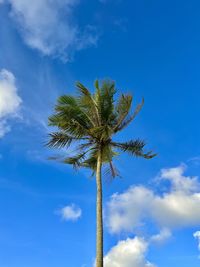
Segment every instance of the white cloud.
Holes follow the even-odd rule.
[[[166,228],[162,228],[164,229],[161,229],[160,233],[157,234],[152,236],[150,239],[151,242],[159,244],[164,242],[170,238],[171,236],[172,235],[170,230]]]
[[[135,267],[154,267],[156,266],[152,264],[148,262],[147,262],[145,258],[148,247],[148,243],[143,239],[138,237],[136,237],[132,239],[128,238],[127,240],[120,241],[117,245],[112,248],[111,249],[104,258],[104,263],[105,267]]]
[[[162,170],[159,178],[160,180],[169,182],[169,188],[167,192],[160,194],[154,192],[154,191],[143,186],[131,186],[128,190],[121,194],[114,194],[111,198],[107,206],[107,222],[110,232],[117,233],[124,231],[133,232],[135,228],[144,223],[148,220],[152,220],[161,228],[171,229],[179,227],[187,227],[196,225],[196,226],[200,225],[200,196],[199,183],[197,177],[184,176],[185,166],[182,165],[175,168],[164,169]]]
[[[144,187],[140,186],[132,186],[125,192],[121,194],[115,193],[111,198],[107,206],[107,217],[106,215],[107,222],[110,232],[114,233],[118,233],[121,231],[132,231],[135,227],[140,226],[143,217],[147,211],[149,207],[149,203],[151,203],[153,198],[153,193],[148,189]]]
[[[57,210],[57,214],[59,214],[63,220],[68,221],[75,221],[79,219],[81,217],[82,213],[81,209],[77,206],[73,204],[72,204],[68,206],[66,206],[62,208],[58,211]]]
[[[17,86],[16,88],[15,78],[13,74],[7,70],[3,68],[0,72],[0,137],[2,137],[10,130],[10,126],[7,124],[7,120],[11,117],[17,117],[18,115],[19,108],[22,101],[17,92]]]
[[[76,23],[76,19],[73,14],[74,10],[79,3],[79,0],[35,0],[31,2],[26,0],[5,0],[10,4],[11,12],[11,16],[17,24],[21,34],[26,44],[33,48],[38,50],[45,55],[50,55],[63,58],[63,60],[68,61],[76,50],[82,49],[90,45],[96,44],[97,38],[94,27],[87,25],[82,31]]]
[[[186,165],[183,164],[179,166],[180,167],[166,169],[162,169],[161,172],[160,179],[163,180],[168,180],[171,184],[171,188],[173,191],[189,193],[192,192],[194,192],[200,189],[200,185],[198,179],[198,177],[188,177],[183,175],[184,172],[186,168]]]
[[[198,248],[200,251],[200,231],[196,231],[193,235],[195,239],[199,240],[198,241]]]

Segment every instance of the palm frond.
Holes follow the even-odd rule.
[[[89,139],[88,138],[86,143],[83,143],[79,145],[78,146],[76,149],[78,151],[84,151],[84,150],[92,147],[93,144],[94,146],[94,142],[93,142]]]
[[[114,127],[114,131],[119,127],[124,120],[128,114],[130,110],[132,102],[132,96],[130,95],[126,95],[122,94],[117,104],[115,109],[116,115],[116,121]]]
[[[92,119],[94,125],[101,125],[100,117],[98,111],[97,105],[93,97],[90,92],[84,85],[77,81],[76,86],[78,88],[80,95],[79,99],[79,103],[86,111]]]
[[[85,158],[87,152],[82,152],[84,153],[78,153],[77,155],[70,157],[66,157],[63,161],[63,163],[68,164],[74,165],[72,166],[76,169],[78,169],[80,167],[81,167],[82,162]]]
[[[71,145],[72,141],[77,140],[79,139],[74,138],[74,137],[67,134],[63,132],[52,132],[54,133],[50,133],[49,136],[50,137],[49,140],[46,145],[49,147],[58,148],[67,147]]]
[[[54,126],[58,127],[61,131],[64,131],[77,138],[83,137],[84,136],[88,136],[88,127],[84,125],[84,123],[80,120],[75,119],[72,117],[70,117],[69,113],[62,112],[62,113],[60,112],[49,117],[49,126]]]
[[[58,105],[55,107],[56,113],[56,114],[60,116],[61,118],[70,120],[74,120],[76,121],[84,127],[86,128],[86,129],[91,127],[90,121],[89,120],[87,116],[82,111],[78,105],[74,106],[70,106]]]
[[[70,95],[63,95],[59,97],[57,101],[59,105],[64,105],[64,106],[68,105],[73,106],[77,106],[77,103],[76,98]]]
[[[91,169],[93,172],[94,174],[96,171],[97,163],[97,159],[96,157],[92,157],[92,156],[88,158],[82,162],[80,166],[82,167]]]
[[[124,152],[128,152],[137,157],[142,157],[146,159],[150,159],[156,156],[157,155],[152,153],[154,152],[150,151],[146,152],[144,150],[145,145],[146,145],[144,141],[139,139],[137,140],[133,140],[126,142],[122,143],[112,142],[112,145],[116,148],[118,148]]]
[[[113,119],[114,112],[113,114],[114,108],[114,94],[116,93],[115,86],[115,82],[106,80],[102,82],[101,88],[99,88],[99,83],[96,82],[95,84],[96,90],[95,97],[95,101],[96,101],[99,114],[102,124],[108,124],[108,126]]]
[[[93,121],[89,115],[85,110],[80,104],[77,98],[76,98],[72,96],[64,95],[60,97],[59,96],[57,103],[58,101],[58,103],[55,108],[56,112],[64,112],[68,114],[68,116],[72,118],[72,116],[75,120],[79,120],[79,123],[81,120],[82,124],[84,121],[84,125],[88,128],[91,127],[95,125]]]
[[[113,181],[113,179],[115,179],[117,177],[121,177],[119,172],[113,162],[112,160],[111,162],[109,162],[103,165],[102,171],[103,173],[103,177],[105,177],[106,182],[110,182],[109,183]]]
[[[128,113],[121,119],[114,131],[116,132],[120,131],[129,125],[129,123],[133,121],[142,108],[144,104],[144,99],[141,100],[143,101],[139,104],[137,106],[133,114],[128,116],[127,117]]]

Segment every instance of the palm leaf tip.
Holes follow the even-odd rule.
[[[83,84],[78,81],[77,83],[76,81],[76,86],[81,93],[86,96],[91,96],[90,92]]]
[[[142,157],[146,159],[150,159],[156,156],[156,154],[151,151],[147,152],[144,151],[144,148],[146,144],[143,140],[139,140],[139,139],[137,140],[132,140],[127,142],[121,143],[112,143],[113,146],[118,148],[124,152],[128,152],[136,156],[137,157]]]
[[[97,90],[99,90],[99,83],[98,78],[96,81],[95,79],[94,85]]]
[[[53,132],[55,133],[50,133],[49,136],[49,141],[45,144],[49,147],[58,148],[66,147],[70,146],[72,141],[73,141],[74,138],[72,137],[67,134],[60,132]]]
[[[144,99],[143,97],[141,103],[137,105],[132,115],[130,115],[130,111],[132,103],[132,96],[128,95],[122,95],[116,108],[116,111],[118,115],[118,117],[116,125],[114,128],[114,132],[116,132],[120,131],[129,125],[135,118],[142,108],[144,104]]]
[[[144,154],[143,155],[144,158],[147,159],[151,159],[157,156],[157,153],[153,153],[153,151],[150,151]]]

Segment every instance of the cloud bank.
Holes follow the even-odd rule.
[[[76,22],[76,19],[74,14],[74,10],[78,5],[80,1],[76,0],[35,0],[31,2],[26,0],[5,0],[4,2],[9,4],[11,11],[10,13],[12,18],[16,23],[17,27],[21,34],[26,44],[32,48],[38,50],[43,54],[61,58],[65,61],[70,60],[74,52],[96,44],[97,40],[97,36],[95,28],[90,25],[86,25],[84,28],[80,28]]]
[[[152,220],[161,229],[171,229],[183,227],[196,226],[200,225],[200,185],[197,177],[185,176],[184,174],[186,166],[182,165],[175,168],[164,169],[162,170],[158,179],[163,182],[168,186],[168,191],[161,194],[156,193],[152,190],[143,186],[131,186],[126,192],[119,194],[114,194],[107,205],[107,225],[111,233],[118,233],[122,231],[131,232],[136,228],[148,220]]]
[[[0,138],[4,136],[9,130],[10,132],[10,127],[8,124],[8,119],[11,118],[16,117],[20,114],[18,114],[20,105],[22,101],[18,94],[14,75],[9,71],[3,68],[0,72]]]
[[[138,267],[153,267],[156,266],[146,260],[146,256],[149,244],[162,243],[171,237],[173,230],[177,228],[196,226],[200,226],[200,184],[197,177],[189,176],[185,175],[186,165],[181,165],[177,167],[162,169],[156,180],[163,184],[165,189],[164,192],[158,192],[147,187],[143,186],[132,186],[127,190],[125,192],[112,195],[108,203],[105,211],[106,217],[106,223],[110,232],[119,234],[120,232],[133,233],[140,227],[150,222],[155,224],[160,233],[151,236],[146,240],[140,237],[136,237],[132,239],[128,238],[127,240],[121,241],[109,251],[105,258],[105,266],[114,267],[129,267],[133,266]],[[200,251],[200,231],[198,231],[193,235],[198,241],[198,247]]]

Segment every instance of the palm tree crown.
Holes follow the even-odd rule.
[[[95,82],[95,91],[93,94],[82,84],[78,82],[76,85],[78,90],[78,94],[76,97],[69,95],[64,95],[58,98],[55,108],[55,113],[49,117],[49,126],[56,126],[59,130],[56,132],[50,133],[50,137],[47,145],[50,147],[59,148],[67,148],[75,142],[78,146],[76,148],[76,153],[72,156],[64,158],[63,162],[67,164],[72,164],[75,168],[84,167],[96,170],[99,153],[101,153],[101,161],[103,165],[107,165],[113,177],[117,175],[117,173],[113,165],[113,158],[118,155],[118,151],[128,152],[134,156],[149,159],[156,155],[150,151],[144,152],[145,142],[139,139],[126,141],[127,142],[117,142],[113,140],[113,136],[126,127],[132,122],[141,109],[144,103],[144,99],[140,104],[138,104],[134,111],[131,111],[133,97],[129,95],[122,94],[117,101],[114,97],[116,92],[114,81],[103,81],[100,85],[97,79]]]

